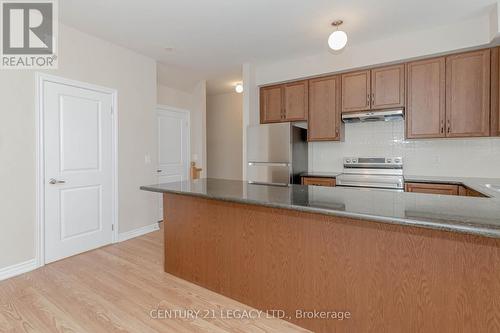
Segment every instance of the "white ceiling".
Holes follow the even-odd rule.
[[[330,22],[335,19],[344,19],[343,29],[348,33],[351,44],[388,37],[392,35],[436,26],[445,25],[487,14],[497,0],[177,0],[64,0],[59,2],[62,22],[78,29],[137,51],[153,58],[164,64],[177,67],[183,80],[174,80],[160,76],[160,81],[184,90],[191,80],[206,79],[211,93],[221,92],[231,88],[233,83],[241,79],[241,65],[245,62],[264,62],[327,51],[326,39],[331,31]],[[164,48],[174,48],[170,52]]]

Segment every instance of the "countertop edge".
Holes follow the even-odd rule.
[[[458,233],[473,235],[491,238],[500,238],[500,227],[496,227],[488,225],[473,225],[454,222],[454,224],[425,221],[408,218],[402,218],[388,217],[365,214],[348,212],[303,206],[292,206],[284,204],[264,202],[260,201],[246,199],[242,200],[220,196],[209,196],[204,194],[182,191],[158,189],[150,186],[140,186],[141,190],[159,193],[166,193],[189,196],[221,201],[275,208],[319,214],[331,216],[350,218],[367,221],[398,225],[411,226],[421,228]]]

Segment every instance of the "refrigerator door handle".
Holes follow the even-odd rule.
[[[264,162],[249,162],[248,165],[251,166],[270,166],[285,167],[289,167],[290,165],[290,163],[282,163]]]

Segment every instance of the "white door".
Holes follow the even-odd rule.
[[[112,153],[113,149],[112,130],[112,94],[100,92],[79,87],[51,82],[45,82],[43,88],[45,175],[45,263],[51,262],[112,243]]]
[[[158,147],[159,147],[158,183],[166,183],[188,180],[189,146],[189,113],[185,111],[170,110],[167,108],[158,108],[157,113],[158,136],[159,140]],[[159,220],[163,220],[163,205],[162,196],[160,196],[160,203]]]

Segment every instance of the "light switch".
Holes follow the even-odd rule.
[[[144,158],[145,164],[147,165],[151,164],[151,158],[150,154],[146,154]]]

